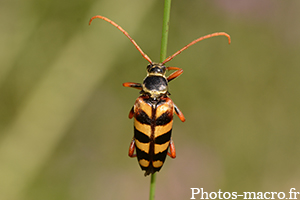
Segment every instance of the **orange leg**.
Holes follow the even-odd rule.
[[[131,120],[134,115],[134,107],[132,107],[132,110],[131,108],[129,115],[129,117]]]
[[[168,70],[176,70],[176,71],[172,73],[172,74],[167,77],[168,82],[169,82],[174,79],[181,75],[183,72],[184,71],[180,68],[176,67],[167,67]]]
[[[170,154],[168,151],[167,154],[168,155],[172,158],[174,158],[172,159],[176,158],[176,153],[174,144],[172,139],[171,137],[169,146],[170,148]]]
[[[183,114],[175,104],[174,103],[174,108],[175,112],[182,122],[186,121],[185,120],[185,118]]]
[[[142,85],[139,83],[129,82],[123,83],[123,86],[126,87],[132,87],[137,89],[142,90]]]
[[[133,138],[130,145],[129,150],[129,154],[128,152],[129,157],[136,157],[136,154],[134,154],[135,146],[135,138]]]

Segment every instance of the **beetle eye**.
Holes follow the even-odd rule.
[[[148,73],[149,71],[152,67],[153,65],[152,64],[148,64],[147,69]]]

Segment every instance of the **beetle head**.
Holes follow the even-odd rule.
[[[165,76],[166,71],[166,67],[161,63],[152,63],[147,66],[147,70],[148,76]]]

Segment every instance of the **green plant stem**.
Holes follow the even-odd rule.
[[[171,5],[171,0],[165,0],[164,7],[163,21],[162,34],[161,47],[160,58],[160,62],[162,62],[165,60],[167,51],[167,44],[168,40],[169,24],[170,15]],[[156,173],[152,174],[151,173],[150,191],[150,195],[149,200],[154,200],[155,194],[156,177]]]
[[[156,173],[152,174],[151,175],[150,190],[150,195],[149,200],[154,200],[155,195],[155,191],[156,177]]]
[[[161,47],[160,58],[160,62],[163,62],[165,60],[167,51],[167,44],[168,40],[169,24],[170,15],[171,5],[171,0],[165,0],[164,9],[163,21],[162,34]]]

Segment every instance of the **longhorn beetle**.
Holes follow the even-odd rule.
[[[133,44],[141,54],[149,63],[147,67],[147,74],[142,84],[138,83],[130,82],[123,83],[123,86],[135,88],[139,90],[141,95],[137,98],[134,105],[130,111],[129,116],[130,119],[134,117],[134,136],[131,142],[128,153],[130,157],[137,157],[141,169],[145,171],[145,176],[152,174],[161,169],[168,154],[172,159],[176,157],[175,147],[171,136],[173,120],[173,114],[175,113],[183,123],[186,119],[182,113],[169,97],[170,93],[168,91],[168,83],[182,74],[183,70],[177,67],[165,67],[165,64],[171,60],[176,56],[189,47],[198,42],[205,39],[217,36],[226,36],[230,45],[231,40],[229,35],[224,32],[217,32],[199,38],[193,41],[172,55],[167,58],[161,63],[155,63],[147,56],[137,44],[124,29],[114,22],[105,17],[97,15],[90,19],[89,24],[96,18],[102,19],[108,22],[120,30]],[[166,70],[177,70],[167,77],[166,76]],[[136,150],[136,154],[134,154],[134,150]],[[170,152],[167,151],[170,147]]]

